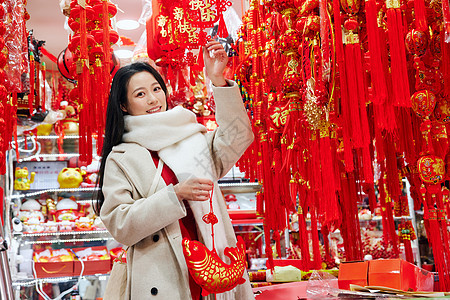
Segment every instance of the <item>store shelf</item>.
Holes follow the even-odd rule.
[[[74,195],[75,197],[74,193],[79,193],[94,192],[100,190],[96,187],[92,187],[88,188],[76,188],[52,189],[48,189],[40,190],[32,192],[19,194],[15,194],[8,197],[11,199],[14,199],[29,198],[41,195],[47,193],[70,193]]]
[[[22,238],[31,237],[54,236],[67,235],[86,235],[99,234],[104,233],[109,234],[107,230],[103,229],[104,230],[100,230],[80,231],[75,231],[55,232],[43,232],[29,233],[25,233],[15,234],[24,237]]]
[[[20,239],[23,244],[42,244],[65,243],[87,242],[104,241],[113,240],[113,239],[107,230],[93,230],[91,231],[78,231],[56,232],[47,232],[25,233],[15,233],[13,238]]]
[[[224,193],[252,193],[257,192],[261,189],[262,185],[260,183],[254,182],[250,182],[246,183],[219,183],[220,190]]]
[[[74,276],[72,277],[66,277],[44,278],[37,278],[39,279],[32,278],[20,279],[14,278],[13,281],[12,286],[15,287],[21,287],[33,286],[37,283],[63,283],[71,281],[77,281],[79,278],[79,276]],[[100,274],[98,275],[90,275],[82,276],[82,278],[90,279],[91,278],[97,278],[100,280],[106,280],[109,278],[109,274]]]
[[[239,219],[235,220],[231,220],[232,225],[239,225],[244,226],[249,225],[263,225],[263,219]]]
[[[111,237],[100,237],[96,238],[88,238],[82,239],[78,238],[70,239],[53,239],[49,240],[29,241],[24,241],[22,242],[26,245],[37,244],[59,244],[59,243],[63,244],[70,243],[89,242],[106,241],[111,240],[115,240]]]

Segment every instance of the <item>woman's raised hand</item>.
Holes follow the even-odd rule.
[[[206,179],[197,178],[193,178],[179,183],[174,186],[175,193],[176,193],[179,200],[203,201],[209,200],[210,196],[210,193],[213,188],[213,181]]]
[[[227,65],[228,61],[228,56],[223,47],[218,41],[213,40],[209,40],[203,49],[204,65],[205,63],[206,74],[212,82],[214,86],[219,87],[223,86],[227,84],[224,77],[224,71]]]

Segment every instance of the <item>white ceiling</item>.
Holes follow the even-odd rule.
[[[30,15],[30,19],[26,24],[28,30],[33,30],[33,34],[36,39],[45,41],[44,48],[57,57],[61,51],[67,47],[68,43],[69,33],[64,28],[65,17],[61,11],[59,4],[59,0],[33,0],[27,2],[27,10]],[[114,0],[113,3],[118,5],[119,9],[116,16],[116,20],[127,19],[131,19],[138,20],[141,15],[144,0]],[[145,29],[145,25],[141,24],[139,28],[135,30],[118,30],[119,35],[127,37],[137,43]],[[48,59],[44,58],[48,69],[52,67],[56,70],[56,65],[52,64]],[[118,49],[118,46],[113,47]]]
[[[52,54],[58,58],[59,53],[67,47],[68,43],[69,33],[64,29],[65,17],[61,11],[59,4],[60,0],[31,0],[27,2],[27,10],[30,15],[30,20],[26,23],[28,30],[33,30],[34,37],[38,40],[45,40],[44,47]],[[116,21],[123,19],[129,19],[140,20],[144,5],[147,2],[151,3],[151,0],[114,0],[110,2],[118,5],[119,9],[116,17]],[[145,31],[145,25],[141,24],[139,28],[135,30],[118,30],[119,36],[124,36],[129,38],[137,44],[141,36]],[[243,5],[247,7],[247,0],[231,0],[233,9],[235,10],[240,19],[242,15]],[[51,69],[56,70],[57,66],[44,57],[43,60],[46,62],[48,71]],[[121,47],[121,48],[133,50],[135,47]],[[120,47],[116,45],[112,48],[117,49]]]

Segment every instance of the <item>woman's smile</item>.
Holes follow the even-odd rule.
[[[161,110],[161,106],[160,106],[147,110],[147,113],[151,114],[154,113],[159,112]]]

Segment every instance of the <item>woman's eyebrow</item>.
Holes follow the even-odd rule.
[[[132,93],[134,93],[139,90],[142,89],[144,89],[144,87],[138,87],[134,90],[133,91]]]

